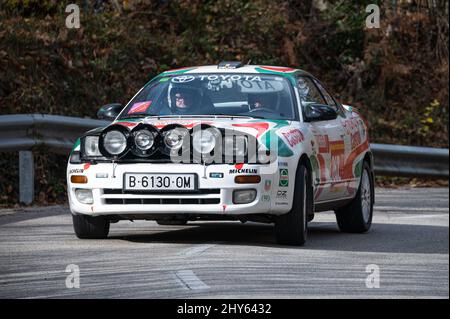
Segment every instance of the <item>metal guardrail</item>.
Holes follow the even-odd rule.
[[[378,175],[387,176],[410,177],[438,178],[449,179],[449,149],[422,147],[404,146],[384,144],[371,144],[371,149],[374,155],[375,173]]]
[[[52,152],[68,155],[76,139],[85,132],[93,128],[106,126],[111,122],[84,118],[38,114],[20,114],[16,115],[6,115],[0,116],[0,152],[11,151],[19,151],[20,183],[21,202],[28,204],[33,201],[33,184],[34,168],[32,152],[36,147],[48,147]],[[443,149],[382,144],[370,144],[374,155],[375,172],[377,175],[407,177],[442,178],[449,179],[449,149]]]
[[[16,151],[31,150],[36,147],[43,146],[50,148],[53,152],[61,154],[68,154],[72,148],[74,143],[78,137],[88,130],[98,127],[106,126],[111,122],[84,118],[39,114],[18,114],[16,115],[4,115],[0,116],[0,152],[9,151]]]

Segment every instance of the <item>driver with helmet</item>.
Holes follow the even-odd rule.
[[[172,114],[176,115],[177,114],[181,115],[186,114],[195,114],[198,107],[201,102],[201,95],[198,89],[187,85],[176,85],[169,88],[169,104]]]
[[[273,94],[275,93],[258,93],[256,94],[248,94],[248,102],[249,110],[250,112],[260,110],[266,110],[268,109],[273,111],[276,105],[276,95]]]
[[[310,91],[309,87],[307,83],[304,78],[299,78],[297,82],[297,86],[299,93],[300,98],[305,101],[308,99],[309,95],[309,91]]]

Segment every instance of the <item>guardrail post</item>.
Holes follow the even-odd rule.
[[[34,162],[33,153],[30,151],[19,151],[19,161],[20,197],[20,202],[27,205],[31,204],[33,202],[34,192]]]

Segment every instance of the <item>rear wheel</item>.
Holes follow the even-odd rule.
[[[276,240],[278,244],[289,245],[302,245],[306,242],[307,236],[307,226],[309,210],[312,206],[308,199],[310,198],[308,189],[309,187],[309,180],[307,168],[303,165],[299,165],[296,173],[294,195],[292,207],[288,213],[278,216],[275,221],[275,230]]]
[[[368,163],[364,161],[360,184],[356,197],[347,205],[335,211],[338,225],[341,231],[352,233],[362,233],[366,232],[370,229],[373,215],[374,195],[374,180]]]
[[[101,216],[96,217],[83,215],[72,215],[73,221],[73,225],[76,236],[81,239],[102,239],[107,238],[109,231],[110,224],[109,220],[105,217]]]

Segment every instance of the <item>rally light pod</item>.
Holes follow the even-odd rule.
[[[169,124],[159,131],[161,140],[159,147],[161,153],[171,156],[178,156],[182,154],[190,151],[190,145],[189,147],[190,139],[190,134],[189,130],[185,127],[179,124]]]
[[[131,152],[135,155],[139,157],[148,157],[152,155],[160,146],[161,142],[161,136],[157,128],[151,125],[145,124],[140,124],[131,131],[128,144],[129,142]]]
[[[207,124],[198,124],[191,129],[192,143],[193,157],[193,161],[198,163],[199,162],[211,163],[215,161],[220,161],[217,163],[222,163],[222,138],[223,136],[222,131],[215,127]],[[216,155],[220,156],[220,158],[215,158]]]
[[[100,134],[99,143],[99,149],[102,155],[108,158],[120,158],[127,154],[130,149],[129,141],[130,133],[129,129],[121,125],[112,125],[102,130],[104,131]]]

